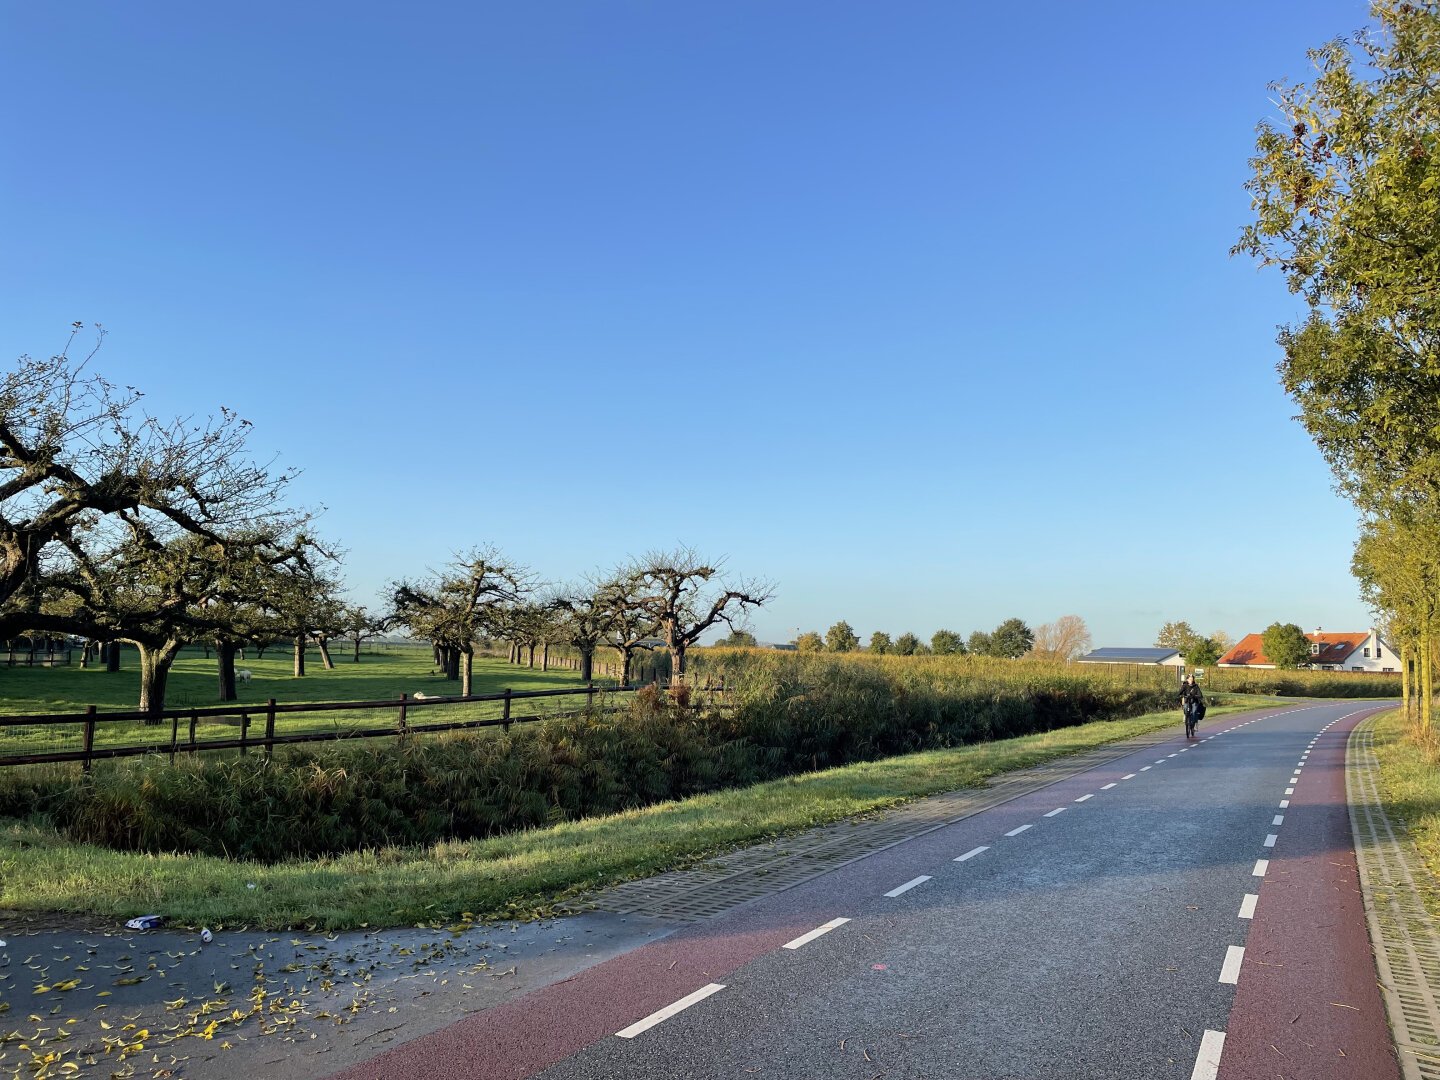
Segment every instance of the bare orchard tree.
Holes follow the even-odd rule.
[[[554,604],[560,615],[559,627],[565,642],[575,648],[580,656],[580,680],[587,682],[593,680],[593,663],[595,650],[611,631],[620,617],[623,608],[619,602],[623,595],[613,582],[592,582],[567,586],[557,592]]]
[[[353,645],[353,662],[359,663],[362,642],[385,633],[388,628],[387,620],[383,617],[372,613],[363,605],[348,605],[343,609],[341,626],[345,636]]]
[[[1029,653],[1032,658],[1065,661],[1072,660],[1089,651],[1092,645],[1092,639],[1084,620],[1079,615],[1063,615],[1053,623],[1042,624],[1034,629],[1034,642]]]
[[[79,361],[68,354],[83,325],[76,323],[64,350],[44,361],[22,355],[14,369],[0,378],[0,638],[32,630],[49,630],[101,637],[84,621],[85,611],[44,612],[38,603],[44,559],[69,541],[92,549],[85,536],[121,514],[164,543],[179,533],[198,535],[227,547],[235,541],[225,535],[243,528],[267,534],[292,516],[278,502],[293,473],[274,473],[248,461],[245,444],[250,424],[223,407],[218,418],[162,421],[143,412],[140,390],[121,388],[86,370],[104,336],[98,327],[95,348]]]
[[[658,630],[658,624],[652,615],[639,605],[640,581],[627,573],[619,573],[604,585],[605,601],[613,613],[609,625],[602,638],[603,643],[619,653],[621,661],[621,686],[629,686],[634,658],[639,651],[651,648],[650,641]]]
[[[414,636],[432,641],[439,651],[446,678],[461,680],[461,695],[471,694],[474,648],[480,639],[497,635],[503,612],[519,603],[534,588],[530,571],[506,558],[495,547],[483,546],[457,556],[444,570],[418,582],[400,581],[392,585],[393,624],[405,626]]]
[[[774,585],[763,581],[738,581],[728,584],[720,579],[722,561],[708,562],[689,547],[674,550],[651,552],[631,566],[629,575],[636,584],[635,604],[654,620],[672,658],[672,678],[679,682],[684,678],[686,653],[710,627],[722,622],[734,631],[736,618],[752,608],[759,607],[774,597]]]

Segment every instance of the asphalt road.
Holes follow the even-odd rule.
[[[418,1076],[574,1080],[736,1077],[976,1080],[1204,1080],[1261,1077],[1374,1080],[1398,1078],[1360,909],[1344,799],[1344,735],[1373,705],[1348,702],[1296,708],[1202,724],[1200,743],[1175,742],[1113,762],[610,960],[564,981],[397,1048],[342,1074],[349,1080]]]

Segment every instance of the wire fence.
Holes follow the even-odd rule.
[[[155,754],[168,755],[173,764],[178,755],[217,751],[259,752],[269,755],[275,746],[364,738],[401,738],[447,731],[497,728],[507,733],[512,725],[622,707],[626,696],[640,687],[597,687],[593,682],[586,686],[465,696],[401,695],[397,700],[279,704],[272,698],[263,703],[165,710],[156,715],[139,712],[99,712],[93,704],[82,713],[0,717],[0,767],[78,761],[87,771],[94,761]],[[725,693],[722,685],[691,686],[688,692],[715,696]]]

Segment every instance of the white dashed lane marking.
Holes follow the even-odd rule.
[[[1069,807],[1059,807],[1047,813],[1043,816],[1047,818],[1051,818],[1057,816],[1061,813],[1065,812]]]
[[[1252,872],[1252,876],[1264,877],[1268,869],[1268,859],[1261,859],[1256,862]]]
[[[1288,808],[1289,804],[1289,799],[1282,799],[1278,805],[1280,809],[1284,809]]]
[[[1283,825],[1284,815],[1275,815],[1272,821],[1272,826],[1278,826]]]
[[[631,1039],[676,1014],[725,988],[724,984],[712,983],[657,1011],[616,1033],[618,1037]]]
[[[1029,829],[1033,826],[1033,823],[1027,823],[1003,834],[1008,837],[1013,837],[1018,835]]]
[[[1140,771],[1149,771],[1153,766],[1148,765],[1141,768]]]
[[[810,931],[784,944],[782,948],[796,950],[813,940],[850,921],[848,918],[841,917],[830,921],[817,928]]]
[[[1233,985],[1237,984],[1244,955],[1244,948],[1237,946],[1229,946],[1219,977],[1219,982]]]
[[[1253,919],[1258,899],[1258,894],[1246,894],[1243,899],[1239,912],[1238,917],[1244,919]]]
[[[884,894],[888,898],[894,898],[932,879],[927,875],[921,875]]]
[[[1124,775],[1121,779],[1122,781],[1127,780],[1134,778],[1138,774],[1134,773]]]
[[[1073,801],[1077,803],[1086,801],[1093,798],[1093,793],[1091,793],[1078,797]]]
[[[1117,782],[1112,782],[1102,786],[1101,790],[1108,790],[1113,788],[1117,786]]]
[[[975,857],[987,850],[989,846],[978,846],[952,860],[958,862],[963,862]]]
[[[1273,848],[1278,839],[1278,834],[1268,834],[1263,844],[1266,848]]]
[[[1225,1037],[1225,1033],[1207,1029],[1203,1034],[1196,1062],[1190,1080],[1216,1080]]]

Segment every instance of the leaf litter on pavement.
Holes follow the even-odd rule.
[[[82,1076],[180,1078],[201,1071],[200,1064],[265,1040],[294,1044],[316,1040],[324,1030],[349,1026],[366,1017],[395,1014],[401,1006],[457,979],[487,971],[494,927],[478,924],[469,916],[449,926],[287,938],[243,931],[218,933],[210,945],[186,931],[11,933],[0,947],[0,1076],[44,1080]],[[14,1012],[22,995],[32,1011]],[[368,1039],[405,1025],[397,1025],[363,1036]]]

